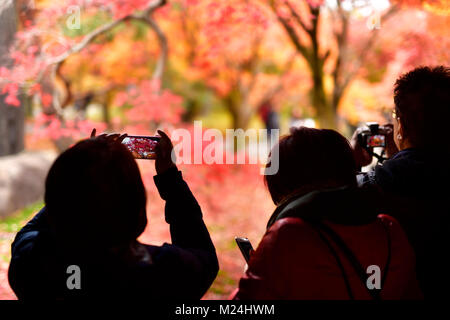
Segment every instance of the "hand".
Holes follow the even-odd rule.
[[[127,134],[126,133],[121,135],[117,133],[109,134],[104,133],[96,137],[96,129],[94,128],[91,133],[90,138],[93,139],[105,140],[106,141],[109,143],[122,143],[122,142],[127,136]]]
[[[157,131],[161,138],[158,144],[156,145],[155,150],[156,153],[155,166],[157,174],[161,174],[171,168],[176,168],[175,162],[175,157],[172,162],[172,155],[173,147],[172,143],[170,139],[165,132],[159,130]]]
[[[382,126],[383,129],[386,136],[386,155],[389,159],[390,158],[399,151],[395,143],[393,135],[394,131],[393,126],[392,124],[387,124]]]
[[[362,167],[369,165],[372,161],[372,157],[360,144],[358,140],[358,135],[361,131],[363,129],[359,128],[354,132],[350,142],[353,150],[354,157],[357,167],[361,168]]]
[[[244,273],[246,273],[248,269],[248,263],[246,263],[244,267]],[[249,254],[250,258],[254,253],[255,251],[252,249],[250,249]]]

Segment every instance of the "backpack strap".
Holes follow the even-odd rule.
[[[319,228],[315,228],[323,242],[326,244],[331,253],[335,259],[338,266],[341,272],[342,277],[345,283],[348,295],[350,300],[354,300],[354,298],[350,284],[344,267],[338,254],[333,246],[328,239]]]
[[[386,233],[387,238],[388,250],[387,260],[385,264],[385,271],[383,275],[381,283],[383,289],[385,283],[390,266],[391,258],[391,252],[392,248],[391,243],[391,238],[389,230],[387,226],[381,220],[381,223]]]
[[[325,242],[335,258],[341,271],[350,299],[354,299],[354,297],[346,274],[338,255],[328,240],[324,235],[324,233],[337,245],[358,275],[363,285],[374,300],[381,300],[381,295],[380,297],[381,289],[369,289],[366,284],[367,276],[366,272],[352,251],[335,231],[325,224],[319,221],[308,221],[316,230],[323,241]],[[382,278],[382,289],[386,279],[390,263],[391,255],[391,245],[390,236],[386,226],[383,224],[384,227],[387,233],[388,241],[388,255],[384,274]]]

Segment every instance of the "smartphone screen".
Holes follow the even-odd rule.
[[[367,147],[385,147],[385,135],[380,135],[380,134],[378,135],[372,135],[367,137]]]
[[[250,258],[250,253],[253,249],[253,248],[250,242],[247,238],[240,237],[236,237],[235,240],[241,252],[245,259],[247,263],[248,262]]]
[[[130,151],[136,159],[155,159],[156,157],[155,148],[159,141],[161,137],[151,136],[127,136],[122,142]]]

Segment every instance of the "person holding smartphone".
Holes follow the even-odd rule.
[[[203,220],[201,209],[171,157],[173,147],[169,138],[162,130],[155,149],[156,156],[155,165],[157,175],[153,178],[160,195],[166,201],[165,218],[170,227],[172,243],[156,246],[140,243],[137,239],[147,226],[146,206],[147,202],[146,192],[137,164],[130,151],[122,142],[126,135],[101,135],[95,138],[95,129],[91,138],[80,142],[61,154],[52,165],[46,180],[45,207],[18,232],[12,245],[12,256],[9,269],[9,282],[18,298],[27,300],[44,299],[95,299],[116,298],[187,299],[200,299],[216,277],[218,270],[218,262],[215,249]]]

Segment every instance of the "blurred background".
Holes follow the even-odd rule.
[[[202,120],[203,129],[214,128],[224,131],[230,128],[278,128],[285,134],[291,126],[333,128],[350,137],[355,128],[367,121],[389,122],[389,115],[393,105],[392,86],[399,74],[419,65],[450,64],[450,4],[447,0],[101,0],[0,0],[0,299],[15,299],[6,279],[11,243],[15,234],[43,205],[44,180],[49,167],[57,155],[75,142],[88,136],[91,130],[126,132],[139,135],[154,135],[156,128],[192,128],[194,120]],[[274,208],[259,172],[260,165],[205,165],[185,165],[180,168],[202,207],[205,219],[217,248],[221,270],[205,299],[227,298],[237,285],[245,264],[234,242],[234,236],[246,236],[256,245],[264,233],[267,220]],[[140,165],[149,196],[149,226],[139,240],[154,244],[170,242],[170,234],[163,217],[163,202],[159,197],[152,181],[154,170],[152,161],[140,160]]]

